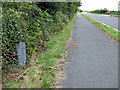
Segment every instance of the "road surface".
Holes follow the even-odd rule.
[[[68,61],[69,61],[67,69],[65,70],[67,78],[64,82],[64,88],[117,88],[118,86],[118,44],[114,42],[107,36],[97,27],[82,16],[83,15],[78,14],[77,17],[76,22],[76,26],[75,26],[73,35],[72,42],[68,49],[69,53],[68,57]]]
[[[108,25],[111,26],[111,27],[116,29],[120,31],[118,28],[118,22],[120,22],[120,18],[111,16],[110,15],[106,15],[94,14],[83,14],[86,15],[96,20]]]

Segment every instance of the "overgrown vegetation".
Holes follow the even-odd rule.
[[[109,12],[113,13],[120,13],[120,11],[116,11],[115,12],[114,10]]]
[[[54,88],[56,87],[55,82],[55,75],[58,70],[58,67],[60,63],[60,57],[61,59],[64,55],[66,47],[67,42],[70,37],[72,28],[74,26],[74,22],[76,17],[75,15],[74,18],[71,20],[70,21],[61,32],[62,33],[59,33],[51,38],[51,39],[47,44],[47,48],[46,52],[42,53],[37,55],[38,60],[36,60],[36,63],[34,58],[34,60],[33,60],[31,68],[26,71],[23,75],[18,78],[14,80],[7,79],[9,80],[7,81],[6,82],[6,87],[9,88]],[[13,74],[13,78],[15,75],[16,74]],[[35,63],[33,63],[34,61]]]
[[[84,11],[80,9],[79,10],[78,8],[78,12],[81,13]]]
[[[3,28],[2,41],[2,53],[3,61],[2,68],[2,72],[4,76],[5,79],[7,75],[7,79],[8,81],[10,80],[11,81],[8,74],[12,74],[11,66],[12,67],[16,67],[15,73],[22,72],[24,72],[25,69],[29,67],[31,67],[31,62],[34,62],[33,60],[31,61],[29,60],[31,59],[33,55],[39,55],[38,59],[40,59],[39,63],[43,61],[45,62],[45,65],[52,63],[49,65],[53,65],[55,62],[53,61],[57,60],[54,58],[60,58],[61,56],[61,52],[62,54],[64,50],[64,49],[62,46],[61,48],[63,51],[59,51],[59,49],[57,49],[58,51],[58,55],[57,52],[54,52],[55,56],[50,54],[52,52],[47,52],[48,48],[51,48],[53,44],[53,46],[58,42],[50,39],[58,35],[60,38],[59,33],[61,33],[62,32],[63,36],[65,31],[67,35],[67,33],[65,30],[64,32],[62,31],[65,26],[73,17],[77,10],[78,10],[78,6],[80,6],[80,2],[63,2],[59,3],[53,2],[55,3],[42,2],[38,3],[28,2],[2,2],[2,10],[3,8],[2,17],[2,24]],[[17,43],[19,43],[20,42],[24,42],[26,43],[27,61],[27,65],[19,66],[15,66],[18,64],[17,59],[16,49],[15,48]],[[42,82],[42,87],[47,87],[52,86],[52,84],[48,85],[47,79],[48,78],[44,77],[44,82]],[[13,82],[13,83],[7,86],[5,87],[8,87],[12,85],[13,84],[15,84],[15,86],[12,86],[12,87],[17,87],[16,84],[15,83],[17,82]],[[46,50],[46,52],[45,56],[41,58],[42,53],[45,52]],[[45,72],[44,74],[49,71],[46,68],[45,67]],[[64,38],[63,40],[57,40],[61,42],[62,41],[64,42]],[[59,43],[60,47],[62,44]],[[19,69],[23,69],[22,71]],[[4,85],[6,82],[5,80]],[[62,34],[61,37],[63,37]],[[18,67],[18,71],[17,69]]]
[[[109,27],[105,25],[104,25],[101,23],[87,16],[82,14],[82,15],[93,23],[99,27],[105,32],[113,38],[119,42],[120,42],[120,34],[119,36],[120,33],[120,32],[119,32],[115,30],[111,27]]]
[[[110,11],[106,8],[102,9],[99,9],[87,12],[89,13],[102,14],[106,14],[104,13]]]

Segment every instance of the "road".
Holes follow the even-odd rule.
[[[64,82],[64,88],[117,88],[118,86],[118,44],[113,41],[107,36],[97,27],[82,16],[83,15],[78,14],[77,17],[73,35],[72,39],[71,44],[68,48],[68,66],[66,70],[65,69],[67,79]]]
[[[83,14],[86,15],[96,20],[108,25],[111,26],[111,27],[116,29],[120,31],[118,28],[118,22],[120,22],[120,18],[116,17],[113,17],[109,15],[105,15],[95,14]]]

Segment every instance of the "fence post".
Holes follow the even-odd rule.
[[[26,63],[26,49],[25,42],[20,42],[20,43],[16,45],[17,57],[19,65],[27,64]]]

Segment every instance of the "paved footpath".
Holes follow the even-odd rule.
[[[69,58],[68,68],[65,70],[67,78],[64,82],[64,88],[117,88],[118,86],[118,44],[114,42],[107,36],[97,27],[82,16],[83,15],[78,14],[77,16],[76,23],[76,27],[75,25],[72,41],[72,43],[68,49],[69,51],[68,60]]]

